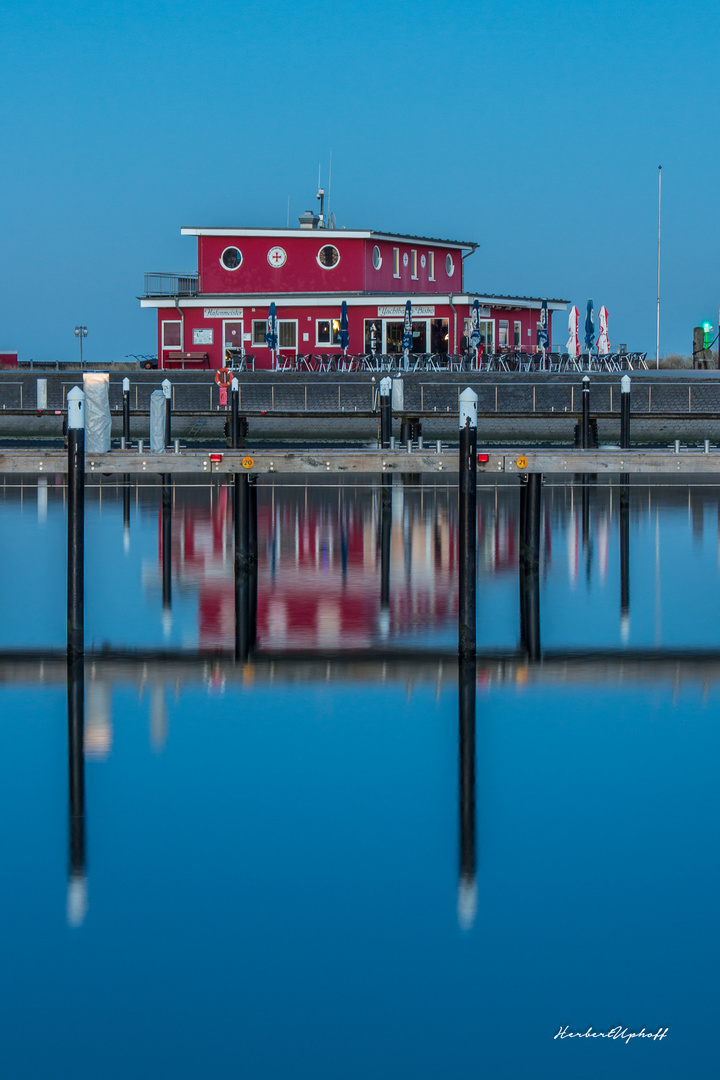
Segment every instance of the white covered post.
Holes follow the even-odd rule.
[[[630,445],[630,422],[631,380],[628,375],[624,375],[621,380],[621,434],[620,445],[622,449],[629,449]]]
[[[83,377],[83,385],[85,393],[86,407],[85,419],[86,423],[86,451],[93,454],[107,453],[110,449],[111,443],[111,418],[109,402],[109,374],[101,372],[84,372]]]
[[[67,396],[68,416],[68,470],[67,493],[67,645],[68,659],[73,660],[83,655],[84,649],[84,484],[85,462],[85,393],[77,386],[71,389]]]
[[[390,440],[392,433],[392,405],[391,401],[392,387],[393,383],[391,378],[387,376],[380,380],[379,388],[380,408],[380,442],[382,450],[390,447]]]
[[[150,448],[152,453],[165,453],[165,433],[166,419],[165,415],[166,399],[162,390],[156,390],[150,396]]]
[[[164,379],[161,385],[163,394],[165,398],[165,446],[170,448],[172,441],[172,423],[171,419],[172,413],[172,388],[169,379]]]
[[[123,438],[126,449],[130,441],[130,380],[126,376],[123,380]]]
[[[476,532],[477,502],[476,486],[477,478],[477,394],[468,387],[460,394],[459,403],[459,502],[458,525],[459,560],[459,605],[458,646],[461,659],[476,654]]]

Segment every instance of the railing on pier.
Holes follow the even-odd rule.
[[[403,353],[379,354],[344,354],[339,352],[328,354],[300,354],[280,352],[277,358],[277,372],[357,372],[361,371],[394,373],[413,372],[432,372],[535,373],[542,374],[600,372],[613,373],[647,368],[646,353],[616,353],[600,356],[585,354],[573,359],[566,353],[547,353],[505,351],[491,354],[480,354],[477,358],[469,354],[411,353],[406,359]]]
[[[185,297],[198,295],[198,274],[193,272],[183,273],[147,272],[144,276],[144,296],[149,297]]]
[[[305,413],[350,416],[378,411],[377,384],[366,379],[346,377],[322,379],[285,378],[274,381],[242,380],[238,388],[240,410],[247,413],[299,415]],[[581,384],[572,378],[505,381],[482,377],[483,373],[469,372],[467,382],[478,395],[478,412],[485,415],[564,417],[581,413]],[[719,414],[717,386],[706,381],[695,385],[689,380],[664,379],[660,381],[637,380],[632,383],[632,417],[714,418]],[[151,393],[159,387],[160,379],[170,374],[172,407],[175,412],[226,413],[226,406],[220,404],[221,389],[211,377],[202,381],[173,380],[172,373],[157,372],[157,380],[131,379],[131,403],[133,410],[148,411]],[[459,395],[465,385],[435,377],[405,383],[403,413],[425,415],[457,414]],[[619,383],[608,380],[592,384],[592,414],[605,418],[620,414],[621,396]],[[66,409],[66,394],[78,380],[64,379],[48,384],[48,409]],[[22,382],[2,383],[0,410],[23,408]],[[110,409],[122,409],[122,372],[110,380]],[[34,388],[24,405],[34,410]]]

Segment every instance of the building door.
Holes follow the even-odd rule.
[[[449,323],[448,319],[437,318],[432,320],[431,325],[431,353],[436,354],[447,354],[449,351]]]
[[[402,342],[404,325],[403,321],[384,320],[385,340],[384,353],[399,353],[403,352]],[[413,345],[410,351],[414,353],[423,353],[427,352],[428,333],[426,320],[412,320]]]
[[[398,321],[384,320],[383,324],[385,343],[382,351],[387,354],[402,353],[403,321]]]
[[[223,320],[223,362],[231,361],[234,357],[232,351],[229,357],[227,354],[228,350],[234,350],[236,358],[244,354],[243,327],[243,320]]]
[[[427,344],[428,340],[427,325],[427,320],[418,321],[413,320],[412,324],[413,342],[412,352],[424,354],[428,351]]]
[[[479,320],[480,342],[483,348],[483,352],[486,354],[495,352],[494,331],[494,320]]]

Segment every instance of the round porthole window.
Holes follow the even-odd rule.
[[[372,261],[375,269],[378,270],[382,267],[382,256],[379,248],[376,244],[373,249]]]
[[[231,271],[239,268],[242,263],[242,253],[237,247],[228,247],[221,253],[220,262],[224,268]]]
[[[448,254],[446,258],[446,272],[449,277],[452,277],[454,272],[454,262],[451,254]]]
[[[340,255],[338,249],[333,245],[327,244],[320,248],[317,256],[317,260],[320,266],[324,268],[334,268],[338,263],[340,259]]]
[[[403,266],[407,268],[409,261],[409,257],[407,252],[406,252],[404,253],[403,254]]]
[[[422,254],[420,258],[421,267],[424,269],[426,265],[426,258],[425,254]]]

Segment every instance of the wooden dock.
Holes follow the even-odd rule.
[[[166,474],[223,475],[240,473],[267,474],[315,474],[322,473],[377,474],[387,473],[437,475],[459,473],[458,447],[443,448],[440,454],[432,451],[332,449],[304,450],[224,450],[215,452],[191,450],[161,453],[114,450],[105,454],[85,454],[85,474],[118,475]],[[664,450],[566,450],[517,447],[511,450],[484,450],[478,454],[478,473],[487,475],[536,473],[573,475],[580,474],[720,474],[720,449],[707,452],[698,449]],[[0,451],[0,472],[7,474],[66,474],[68,470],[68,452],[60,449],[13,449]]]

